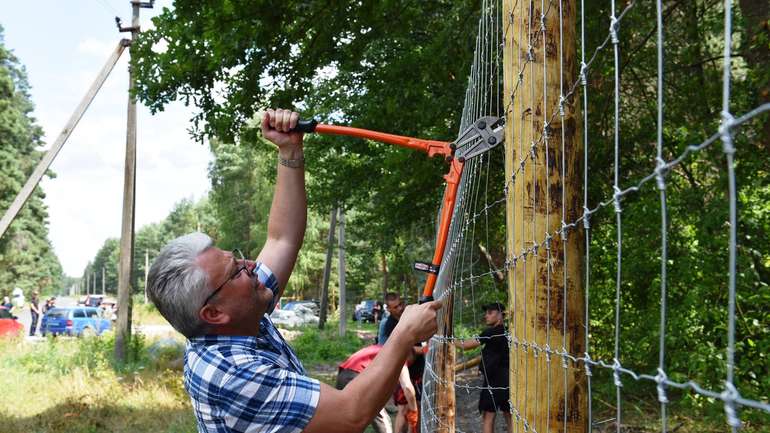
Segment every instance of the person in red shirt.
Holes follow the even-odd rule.
[[[369,366],[382,348],[382,345],[375,344],[363,348],[353,354],[342,363],[339,366],[336,384],[336,388],[341,390],[360,373]],[[407,363],[402,368],[399,377],[399,383],[402,389],[407,402],[407,418],[410,428],[410,433],[417,433],[418,410],[415,390],[410,379]],[[377,433],[393,433],[393,429],[390,418],[384,406],[372,422],[372,426]]]

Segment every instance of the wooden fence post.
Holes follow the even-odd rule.
[[[579,92],[562,99],[576,79],[578,68],[575,38],[577,0],[563,0],[557,3],[545,2],[545,17],[541,1],[505,0],[503,9],[504,45],[504,99],[512,104],[506,118],[506,178],[514,180],[507,196],[507,229],[510,332],[512,336],[510,366],[510,396],[513,409],[514,431],[552,431],[582,433],[588,432],[587,418],[586,381],[583,362],[575,363],[561,355],[565,351],[576,358],[584,356],[583,231],[570,229],[564,236],[562,223],[574,222],[582,213],[582,142],[579,138]]]

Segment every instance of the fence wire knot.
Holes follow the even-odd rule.
[[[668,379],[666,374],[664,370],[658,367],[657,372],[658,372],[655,378],[655,382],[657,383],[657,387],[658,399],[660,403],[668,403],[669,401],[667,398],[666,392],[665,383]]]
[[[563,219],[561,222],[561,230],[560,230],[562,242],[566,242],[568,239],[569,227],[565,222]]]
[[[721,398],[724,402],[724,408],[728,424],[732,427],[741,427],[741,422],[737,415],[737,411],[735,405],[736,400],[740,398],[739,392],[731,382],[727,381],[725,385],[726,390],[721,393]]]
[[[622,211],[620,203],[620,200],[622,196],[621,190],[617,187],[619,186],[614,186],[613,189],[614,190],[613,199],[615,211],[617,213],[621,213]]]
[[[662,158],[658,157],[656,159],[656,165],[655,172],[657,185],[658,189],[662,191],[666,189],[665,178],[667,171],[667,166],[665,161]]]
[[[583,210],[583,224],[584,228],[586,231],[590,229],[590,210],[586,207],[584,205]]]
[[[529,45],[528,47],[526,59],[527,62],[531,62],[534,61],[534,50],[533,46]]]
[[[617,387],[622,387],[623,385],[620,378],[620,371],[621,365],[617,358],[613,358],[613,366],[612,364],[613,373],[614,385]]]
[[[560,95],[559,99],[558,110],[560,117],[564,117],[565,115],[564,105],[566,101],[566,98],[562,95]]]
[[[611,16],[610,25],[610,29],[611,41],[614,45],[619,43],[618,30],[619,26],[619,22],[615,16]]]
[[[592,376],[591,366],[592,360],[588,352],[584,352],[584,367],[586,376]]]
[[[562,359],[562,367],[566,370],[569,366],[567,360],[569,353],[566,348],[562,346],[560,355]]]
[[[732,128],[734,125],[735,119],[729,112],[723,111],[721,114],[722,122],[719,128],[720,137],[723,143],[723,153],[731,155],[735,153],[735,148],[733,145]]]
[[[582,86],[586,86],[587,84],[587,71],[588,67],[586,63],[582,62],[581,63],[581,64],[579,76],[580,82]]]

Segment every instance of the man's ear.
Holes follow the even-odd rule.
[[[216,325],[224,325],[229,323],[230,319],[229,315],[215,305],[207,304],[199,311],[199,318],[203,321],[209,324]]]

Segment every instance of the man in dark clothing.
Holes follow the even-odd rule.
[[[485,321],[488,327],[475,339],[465,340],[456,340],[454,344],[462,349],[471,349],[483,345],[482,352],[482,360],[480,367],[483,382],[479,402],[479,410],[482,414],[483,433],[490,433],[494,431],[495,416],[498,411],[502,413],[506,421],[508,432],[512,431],[511,411],[509,401],[509,345],[504,324],[504,304],[495,302],[483,306]]]
[[[29,335],[34,336],[36,332],[38,321],[40,314],[38,292],[34,291],[30,300],[30,305],[31,321]]]
[[[377,343],[383,346],[397,324],[405,308],[405,303],[397,293],[390,292],[386,294],[385,300],[389,314],[387,318],[381,322],[378,333],[378,339]]]

